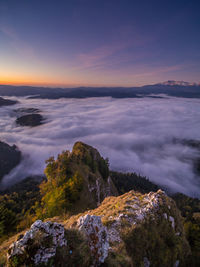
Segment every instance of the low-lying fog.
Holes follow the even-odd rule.
[[[124,99],[100,98],[78,99],[62,99],[54,100],[17,98],[21,102],[13,106],[0,107],[0,140],[12,144],[16,144],[23,153],[23,161],[8,175],[4,177],[3,184],[6,185],[24,178],[31,174],[42,174],[45,166],[45,161],[49,156],[56,155],[64,150],[71,150],[75,141],[82,141],[97,148],[103,156],[109,158],[111,169],[126,172],[134,171],[148,177],[150,180],[167,187],[174,191],[182,192],[192,196],[200,196],[200,179],[195,174],[193,168],[192,161],[199,156],[198,151],[182,144],[173,142],[174,138],[179,139],[191,139],[200,140],[200,99],[166,98],[156,99],[148,97],[144,98]],[[13,110],[22,107],[29,107],[41,109],[41,114],[46,118],[47,123],[40,126],[31,128],[18,126],[15,124],[16,114]]]

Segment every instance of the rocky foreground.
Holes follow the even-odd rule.
[[[38,181],[28,179],[21,184],[15,186],[0,196],[0,238],[3,242],[0,246],[0,266],[16,267],[25,266],[117,266],[149,267],[153,266],[158,267],[199,266],[200,253],[199,242],[200,238],[199,233],[200,203],[198,199],[193,199],[181,194],[173,196],[174,200],[145,178],[134,174],[126,174],[109,171],[109,161],[103,158],[95,148],[81,142],[76,142],[71,152],[67,150],[58,155],[57,158],[51,157],[46,161],[46,167],[44,171],[46,177]],[[179,209],[182,213],[182,218]]]
[[[44,222],[37,220],[25,234],[18,237],[18,240],[13,243],[8,250],[7,259],[8,266],[146,266],[187,266],[186,259],[190,253],[190,249],[185,237],[180,213],[174,201],[166,195],[163,191],[160,190],[154,193],[142,194],[132,191],[117,197],[112,196],[106,198],[98,208],[71,217],[67,220],[58,223],[53,220]]]

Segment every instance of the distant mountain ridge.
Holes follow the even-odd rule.
[[[155,95],[164,94],[170,96],[190,98],[200,98],[200,84],[184,82],[185,81],[176,81],[170,80],[165,82],[151,85],[147,85],[139,87],[88,87],[66,88],[54,88],[42,87],[22,86],[0,85],[0,96],[26,96],[30,98],[54,99],[65,98],[77,98],[100,97],[127,98],[139,98],[153,94]]]
[[[169,80],[167,81],[166,81],[162,83],[158,83],[158,85],[162,85],[175,86],[175,85],[182,86],[199,86],[200,84],[198,83],[193,82],[191,83],[192,82],[178,81],[173,80]]]

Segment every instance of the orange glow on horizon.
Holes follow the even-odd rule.
[[[27,81],[12,81],[4,80],[0,80],[0,85],[5,85],[22,86],[34,86],[38,87],[42,86],[47,87],[45,86],[51,87],[55,87],[59,86],[62,87],[66,87],[73,86],[73,87],[77,86],[81,86],[82,85],[74,84],[67,84],[55,83],[41,82],[29,81],[31,80]]]
[[[25,79],[11,79],[13,80],[7,79],[0,79],[0,85],[5,85],[22,86],[26,86],[45,87],[51,87],[53,88],[58,87],[63,88],[72,87],[76,88],[74,87],[126,87],[141,86],[145,84],[145,83],[140,84],[136,83],[133,83],[129,85],[117,84],[113,84],[107,83],[109,84],[97,83],[99,84],[95,83],[75,82],[58,82],[52,81],[54,82],[48,81],[50,82],[46,82],[43,80],[39,80],[36,82],[35,80],[29,79],[23,80]]]
[[[1,79],[0,77],[0,85],[5,85],[22,86],[36,86],[41,87],[39,86],[50,87],[71,87],[82,86],[82,84],[71,82],[59,82],[51,81],[47,82],[41,79],[37,79],[37,81],[35,81],[35,79],[28,78],[24,79],[17,78],[9,79]],[[50,79],[45,79],[48,80]]]

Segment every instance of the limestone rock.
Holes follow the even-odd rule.
[[[106,227],[104,227],[101,221],[101,217],[87,214],[87,215],[80,217],[78,222],[78,226],[79,230],[83,232],[85,235],[88,241],[89,247],[92,255],[93,261],[94,266],[98,266],[99,264],[104,262],[104,261],[108,255],[109,244],[108,239],[108,235]]]
[[[41,220],[37,220],[31,227],[30,230],[25,233],[23,237],[18,240],[11,245],[8,251],[7,257],[8,261],[8,266],[12,266],[12,261],[19,263],[19,264],[15,266],[20,266],[24,264],[27,266],[27,264],[33,264],[36,266],[41,264],[45,264],[55,257],[58,248],[66,246],[67,244],[65,237],[64,227],[61,224],[49,222],[42,222]]]
[[[144,257],[144,267],[150,267],[150,263],[147,257]]]
[[[98,208],[70,219],[66,226],[71,227],[77,226],[86,233],[89,240],[95,240],[97,233],[95,229],[95,225],[99,225],[101,221],[106,228],[107,238],[109,245],[106,243],[106,255],[109,254],[104,259],[106,266],[135,266],[173,266],[174,264],[183,263],[190,253],[190,248],[185,237],[181,216],[179,211],[176,206],[175,202],[161,190],[155,192],[151,192],[147,194],[143,194],[133,191],[117,197],[112,196],[105,199]],[[97,248],[91,243],[92,250],[97,252]],[[96,254],[93,252],[93,257]]]
[[[12,245],[8,254],[8,262],[14,260],[16,255],[21,261],[17,266],[29,266],[30,261],[36,266],[41,263],[45,264],[55,257],[57,248],[64,247],[64,251],[68,253],[62,262],[65,265],[50,265],[53,266],[102,266],[142,266],[161,266],[165,267],[172,266],[183,266],[190,253],[190,248],[186,239],[180,213],[176,206],[175,202],[162,191],[158,190],[157,192],[151,192],[147,194],[143,194],[133,191],[117,197],[112,196],[105,199],[98,208],[88,211],[84,213],[72,216],[64,222],[65,229],[65,235],[67,236],[68,244],[64,236],[64,230],[61,225],[50,222],[44,223],[40,221],[36,221],[25,235]],[[81,264],[77,263],[76,259],[80,259],[80,255],[83,255]],[[84,259],[88,256],[88,260],[84,263]],[[71,238],[66,232],[71,232]],[[79,246],[80,240],[83,240],[81,245]],[[74,242],[75,236],[77,236],[76,242]],[[76,235],[72,234],[74,230]],[[82,250],[87,247],[86,251]],[[61,257],[64,257],[62,252]]]
[[[77,202],[77,206],[84,207],[85,210],[89,208],[90,209],[96,208],[106,197],[113,195],[118,195],[118,192],[109,174],[109,170],[107,161],[101,156],[97,149],[84,143],[79,141],[74,144],[72,151],[68,156],[73,163],[72,169],[69,165],[67,169],[71,169],[72,174],[75,170],[79,172],[82,176],[84,180],[82,191],[80,197],[80,202],[81,203]]]

